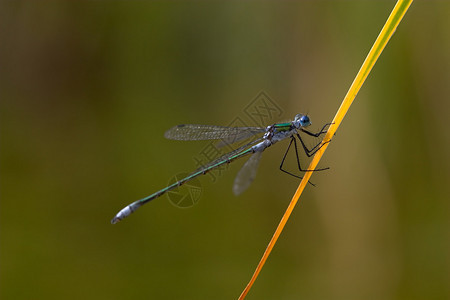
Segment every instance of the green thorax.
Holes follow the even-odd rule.
[[[275,129],[279,132],[284,131],[288,131],[292,129],[292,123],[290,122],[286,123],[282,123],[276,124],[274,125]]]

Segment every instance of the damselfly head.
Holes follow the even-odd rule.
[[[297,114],[294,119],[293,124],[296,128],[311,126],[311,122],[308,116],[307,115]]]

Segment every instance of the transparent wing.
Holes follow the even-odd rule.
[[[255,178],[259,162],[263,152],[255,152],[248,160],[241,169],[238,173],[235,179],[233,187],[233,191],[235,195],[238,195],[245,191],[248,188]]]
[[[250,137],[256,134],[265,132],[265,128],[261,127],[229,127],[223,126],[205,125],[201,125],[188,124],[184,125],[178,125],[172,128],[165,132],[165,136],[167,139],[178,140],[203,140],[224,139],[224,143],[229,144],[231,140],[232,144],[233,143]]]
[[[216,146],[220,148],[225,146],[233,144],[250,138],[255,135],[259,133],[265,132],[265,129],[262,130],[264,131],[257,132],[252,130],[244,131],[241,132],[236,135],[233,135],[229,137],[221,139],[219,142],[217,142]]]
[[[255,144],[261,142],[264,138],[260,138],[258,139],[238,148],[221,156],[202,166],[194,171],[193,173],[197,173],[197,172],[205,170],[214,165],[223,161],[227,161],[228,160],[234,156],[242,152],[246,149]]]

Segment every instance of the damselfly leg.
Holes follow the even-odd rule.
[[[323,171],[329,169],[329,167],[316,169],[312,170],[304,169],[301,166],[296,139],[293,135],[290,140],[289,144],[285,152],[282,160],[280,166],[280,170],[292,176],[297,178],[302,179],[302,177],[298,175],[292,173],[288,171],[283,168],[287,155],[291,147],[292,143],[294,143],[295,154],[297,163],[298,171],[302,172]],[[301,143],[305,153],[309,158],[316,153],[323,145],[329,142],[321,143],[323,142],[318,143],[310,149],[306,146],[299,134],[297,136]],[[317,133],[313,133],[302,129],[302,131],[311,136],[318,137],[326,132],[325,128],[332,123],[323,126],[323,128]],[[316,186],[312,182],[308,181],[311,185]]]
[[[331,141],[327,141],[323,143],[321,142],[315,145],[313,148],[309,149],[308,148],[301,137],[297,132],[297,136],[301,143],[306,155],[309,157],[313,156],[321,147],[327,143]],[[302,128],[301,131],[309,135],[314,137],[318,137],[321,135],[326,133],[328,131],[324,129],[333,123],[326,123],[318,133],[313,133],[309,131]],[[318,171],[317,169],[313,171]]]

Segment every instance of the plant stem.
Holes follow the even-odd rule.
[[[313,158],[307,170],[314,170],[322,157],[336,131],[343,119],[365,80],[375,64],[377,60],[410,6],[413,0],[398,0],[394,8],[362,65],[338,110],[322,142],[323,145]],[[313,172],[306,172],[280,222],[261,259],[251,279],[241,294],[239,299],[244,299],[248,293],[259,274],[276,242],[291,214],[311,176]]]

